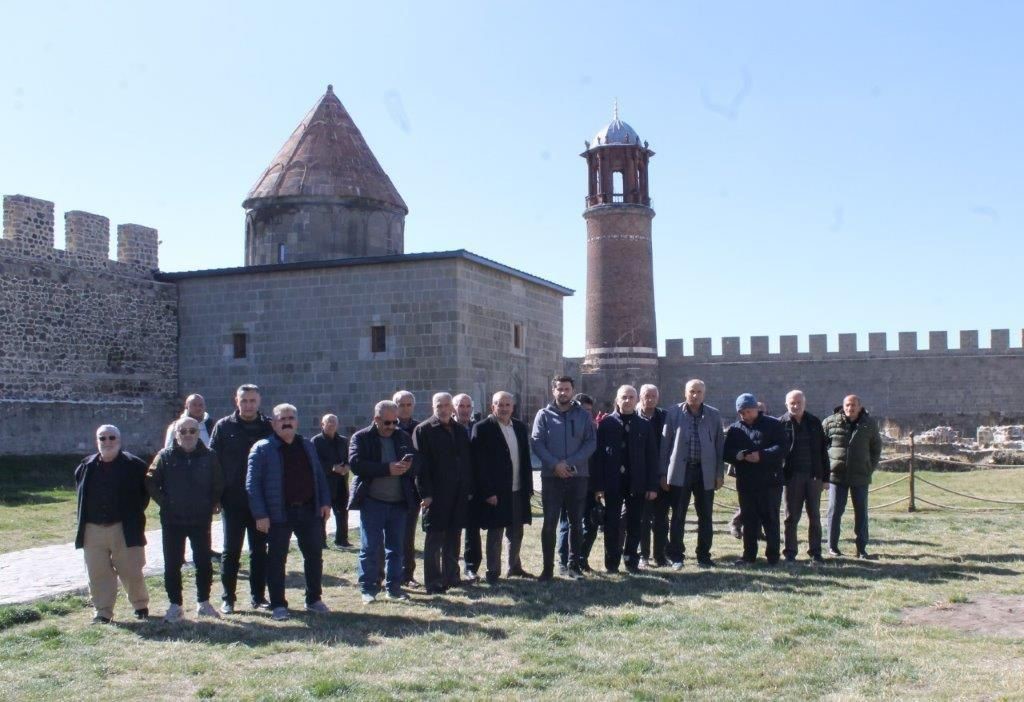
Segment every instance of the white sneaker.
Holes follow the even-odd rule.
[[[220,608],[220,612],[226,615],[234,613],[235,609],[233,603],[224,600]]]
[[[374,603],[376,599],[375,595],[368,593],[362,593],[361,595],[362,603],[365,605]]]
[[[169,606],[164,616],[164,622],[169,623],[178,623],[183,617],[183,610],[181,606],[173,603],[169,605]]]
[[[197,616],[202,617],[209,617],[217,619],[221,619],[221,616],[208,600],[198,603],[197,608]]]
[[[288,620],[290,616],[287,607],[275,607],[272,612],[272,619],[276,621],[284,621]]]

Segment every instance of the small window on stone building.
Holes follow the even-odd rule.
[[[524,346],[523,331],[522,324],[518,323],[513,323],[513,348],[522,350]]]
[[[278,245],[278,263],[284,263],[286,256],[286,246],[283,242]]]
[[[386,351],[386,330],[385,326],[371,326],[371,353],[380,353]]]
[[[242,359],[247,357],[247,333],[233,333],[233,358],[238,359]]]

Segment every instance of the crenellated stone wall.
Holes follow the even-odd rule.
[[[4,198],[4,236],[0,241],[0,406],[5,418],[0,427],[0,453],[11,454],[76,452],[94,450],[94,429],[101,423],[115,423],[123,430],[126,449],[145,453],[156,449],[177,406],[177,294],[174,286],[155,281],[153,271],[157,266],[157,230],[137,225],[118,226],[118,261],[109,260],[109,219],[77,210],[65,214],[66,250],[54,249],[54,203],[19,195]]]

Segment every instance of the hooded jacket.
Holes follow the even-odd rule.
[[[841,406],[835,408],[835,412],[823,422],[823,427],[830,465],[830,482],[856,487],[870,485],[873,473],[880,460],[882,448],[881,436],[877,422],[862,408],[856,423],[851,423],[844,414]]]
[[[220,465],[216,455],[201,442],[197,442],[196,449],[186,453],[179,445],[161,450],[154,459],[146,476],[146,487],[151,497],[160,507],[160,519],[162,524],[177,525],[195,525],[210,524],[214,509],[219,503],[223,488],[223,480]]]
[[[554,466],[562,460],[576,469],[575,477],[589,477],[588,460],[596,448],[596,432],[591,414],[578,403],[574,401],[566,412],[559,411],[556,405],[552,403],[537,412],[533,425],[530,443],[532,451],[542,462],[541,477],[555,477]]]

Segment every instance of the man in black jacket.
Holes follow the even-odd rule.
[[[322,432],[313,437],[312,441],[317,453],[322,469],[325,473],[331,497],[331,504],[336,524],[334,543],[336,547],[346,549],[351,547],[348,537],[348,502],[349,498],[348,483],[349,468],[348,463],[349,442],[347,438],[337,432],[339,423],[337,416],[333,414],[323,415],[321,422]],[[326,521],[323,528],[323,547],[327,548]]]
[[[748,565],[756,560],[759,537],[762,527],[766,536],[765,554],[770,566],[778,563],[780,552],[780,532],[779,515],[783,484],[783,464],[789,449],[781,422],[764,414],[759,408],[756,396],[745,392],[736,399],[736,409],[740,420],[730,425],[725,437],[724,460],[735,467],[737,487],[743,522],[743,556],[735,565]]]
[[[619,534],[623,513],[626,517],[625,554],[624,560],[627,570],[632,573],[638,573],[638,549],[646,503],[656,498],[659,485],[659,459],[657,445],[651,424],[635,412],[638,399],[636,388],[624,384],[618,389],[615,402],[616,409],[601,420],[597,432],[597,447],[591,461],[591,483],[597,500],[605,502],[604,540],[605,548],[605,568],[610,573],[617,573],[623,554]]]
[[[250,561],[250,587],[252,608],[270,608],[266,599],[267,535],[257,530],[249,506],[249,502],[245,487],[249,451],[256,442],[273,434],[271,421],[259,412],[261,398],[258,387],[251,384],[244,384],[237,389],[235,396],[236,411],[218,421],[214,428],[210,448],[217,454],[224,477],[224,490],[221,497],[223,538],[222,567],[221,579],[223,588],[221,612],[228,614],[235,612],[236,585],[244,536],[248,538]]]
[[[669,528],[669,510],[671,499],[671,489],[662,489],[660,484],[657,497],[646,504],[647,512],[643,518],[640,548],[640,568],[646,568],[652,559],[655,566],[662,567],[669,565],[666,553]],[[667,414],[666,410],[658,406],[660,390],[654,384],[643,384],[639,391],[639,403],[637,407],[637,414],[651,423],[660,457],[661,440]],[[652,551],[652,533],[653,535],[653,554]]]
[[[96,434],[98,452],[85,458],[75,470],[78,524],[75,542],[76,549],[83,549],[90,593],[94,608],[93,623],[109,623],[112,619],[120,579],[125,588],[137,619],[147,619],[149,597],[142,571],[145,564],[145,512],[149,499],[145,486],[146,464],[139,458],[121,449],[121,434],[116,426],[105,424],[98,428]]]
[[[170,604],[164,618],[166,623],[175,623],[183,617],[183,603],[181,569],[184,562],[186,538],[190,543],[196,572],[197,616],[219,618],[218,612],[209,602],[212,580],[211,547],[211,525],[213,514],[219,511],[219,503],[223,490],[223,479],[217,455],[203,444],[200,435],[200,423],[190,416],[175,422],[173,447],[160,450],[146,475],[146,487],[151,497],[160,507],[164,564],[164,583]]]
[[[469,503],[473,495],[473,476],[469,436],[453,418],[454,408],[451,395],[442,391],[431,398],[434,414],[415,428],[412,440],[418,454],[416,485],[421,498],[422,514],[422,527],[426,535],[424,550],[424,583],[428,593],[437,594],[461,584],[458,565],[462,530],[468,521]]]
[[[416,499],[415,504],[410,510],[407,516],[405,529],[403,563],[404,572],[402,584],[407,587],[418,587],[419,583],[415,579],[416,557],[415,539],[420,510],[420,500],[414,484],[413,486],[414,494]],[[395,392],[392,398],[398,409],[398,423],[397,427],[411,438],[412,434],[419,422],[414,416],[416,404],[415,394],[407,390],[403,389]]]
[[[418,505],[415,495],[412,476],[414,454],[411,437],[398,428],[398,407],[395,402],[386,400],[377,403],[374,409],[373,424],[352,435],[349,448],[349,465],[354,476],[349,509],[360,512],[361,543],[358,576],[364,605],[374,602],[380,590],[380,554],[384,554],[387,595],[389,599],[403,600],[409,598],[402,590],[404,543],[407,514]]]
[[[785,510],[783,555],[787,563],[795,562],[798,544],[797,530],[802,510],[806,508],[808,519],[808,553],[815,564],[823,562],[821,545],[822,533],[820,510],[820,500],[823,487],[827,482],[829,462],[822,423],[817,417],[806,411],[806,399],[801,390],[791,390],[786,396],[787,412],[780,417],[787,439],[788,452],[783,469],[785,482],[784,495]]]
[[[486,582],[494,585],[500,577],[502,541],[503,534],[508,545],[508,577],[532,578],[522,567],[520,556],[524,525],[531,522],[532,472],[529,449],[529,430],[523,422],[513,417],[514,399],[510,392],[498,391],[492,398],[492,414],[474,425],[471,437],[471,449],[475,473],[476,498],[473,504],[479,526],[487,530],[486,551]]]

